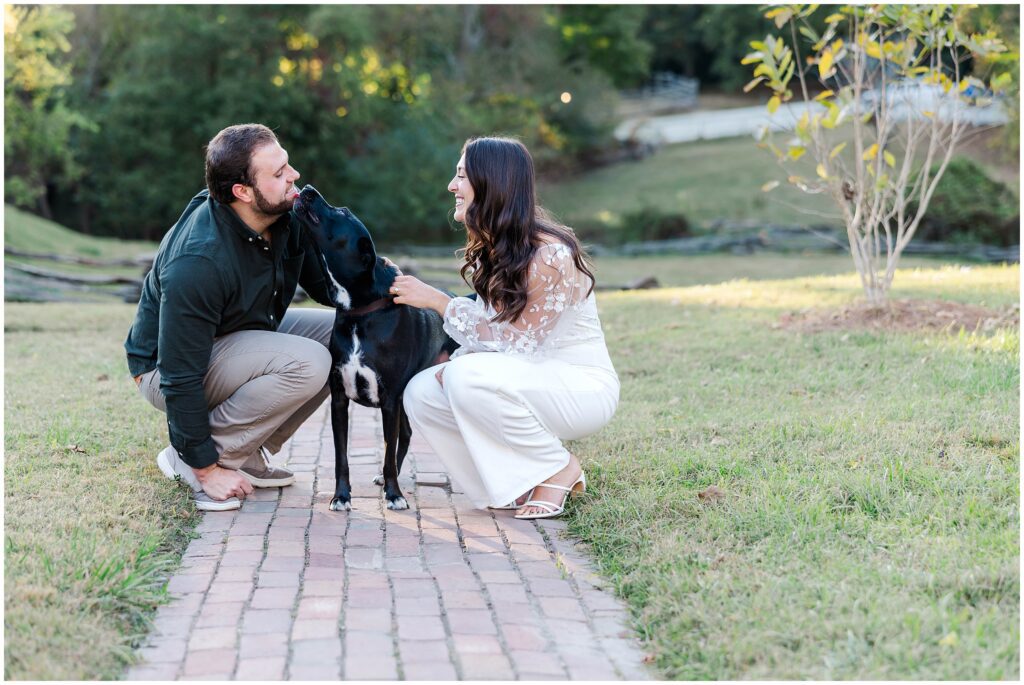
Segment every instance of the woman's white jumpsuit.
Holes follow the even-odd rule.
[[[405,392],[404,405],[414,431],[422,435],[475,506],[503,506],[559,472],[570,460],[561,440],[577,439],[599,430],[610,421],[618,404],[619,382],[607,351],[593,293],[587,295],[591,280],[576,269],[569,248],[558,242],[539,247],[529,267],[528,300],[522,316],[512,322],[494,323],[495,310],[482,302],[462,297],[452,298],[444,314],[444,329],[460,346],[449,362],[424,370],[412,379]],[[443,386],[435,376],[443,368]]]

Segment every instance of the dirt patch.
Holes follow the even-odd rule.
[[[997,329],[1018,327],[1020,320],[1020,305],[999,309],[939,300],[894,300],[886,307],[874,307],[863,301],[836,309],[807,309],[783,314],[776,328],[805,332],[817,332],[851,330],[863,330],[885,332],[941,331],[958,333],[961,328],[969,332],[990,332]]]

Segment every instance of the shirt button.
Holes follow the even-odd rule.
[[[253,242],[253,238],[250,237],[249,240],[249,242]]]
[[[273,316],[275,315],[271,315],[270,318],[273,321],[275,317]]]
[[[273,293],[274,297],[275,296],[279,293],[278,292],[276,289]]]

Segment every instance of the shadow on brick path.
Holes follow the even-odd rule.
[[[649,680],[623,604],[599,587],[599,580],[572,541],[560,537],[563,524],[557,520],[531,522],[514,520],[512,511],[475,510],[462,493],[452,492],[440,461],[416,435],[399,482],[412,508],[397,512],[387,510],[379,487],[371,483],[380,467],[383,444],[379,413],[353,404],[350,455],[354,499],[351,513],[328,511],[333,489],[334,460],[328,406],[326,402],[273,459],[296,472],[296,482],[287,488],[256,490],[236,512],[206,512],[168,587],[172,600],[158,610],[153,628],[126,680],[376,680]]]

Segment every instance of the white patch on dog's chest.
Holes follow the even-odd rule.
[[[333,290],[330,294],[332,299],[337,307],[347,310],[351,308],[351,299],[347,290],[336,281],[331,272],[325,258],[321,256],[324,263],[324,268]]]
[[[368,401],[374,406],[379,406],[379,392],[377,376],[373,369],[363,364],[362,353],[360,342],[355,332],[353,332],[352,340],[353,344],[352,350],[348,358],[339,368],[346,396],[351,400],[359,402],[362,398]],[[360,398],[357,379],[364,379],[366,386],[366,397]]]

